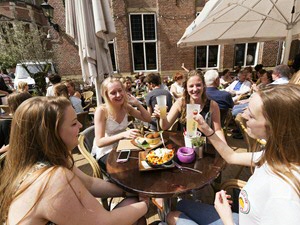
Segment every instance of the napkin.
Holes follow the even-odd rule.
[[[117,149],[116,151],[118,152],[122,150],[128,149],[134,151],[138,151],[142,149],[138,147],[133,144],[132,143],[130,139],[122,139],[124,140],[120,140],[118,144]]]

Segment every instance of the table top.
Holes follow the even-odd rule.
[[[224,168],[226,163],[219,155],[213,147],[214,146],[208,144],[203,158],[195,160],[193,163],[187,164],[182,164],[180,165],[194,168],[203,172],[201,174],[192,171],[186,170],[181,171],[177,168],[170,168],[162,170],[140,171],[139,168],[138,152],[131,152],[129,161],[125,163],[117,163],[116,160],[119,153],[114,150],[109,154],[106,165],[108,174],[111,180],[127,191],[137,193],[144,194],[151,197],[174,197],[192,190],[200,189],[214,180]],[[163,133],[166,144],[172,143],[176,150],[176,152],[179,147],[184,146],[184,141],[182,133],[170,132],[165,132]]]

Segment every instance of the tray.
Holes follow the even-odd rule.
[[[155,168],[150,166],[145,160],[146,156],[148,152],[146,151],[142,151],[144,152],[139,152],[139,171],[144,172],[142,171],[146,171],[163,170],[173,168],[175,167],[175,164],[172,162],[173,163],[167,166],[159,167],[155,167]]]
[[[162,141],[160,140],[157,144],[153,145],[150,145],[149,143],[141,145],[141,144],[136,141],[138,139],[135,139],[131,140],[131,143],[136,146],[144,150],[151,150],[156,148],[160,146],[161,144],[162,146]]]

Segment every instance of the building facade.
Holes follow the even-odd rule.
[[[111,4],[111,10],[115,23],[117,33],[115,39],[110,42],[110,47],[114,72],[123,76],[140,72],[159,72],[166,75],[171,75],[176,71],[181,70],[182,63],[185,63],[185,67],[189,69],[200,68],[204,70],[214,68],[220,71],[227,68],[232,69],[238,65],[243,67],[248,66],[254,66],[257,64],[262,64],[266,67],[274,67],[281,62],[283,43],[275,41],[260,43],[247,43],[232,45],[222,45],[208,46],[186,47],[183,48],[177,47],[177,43],[188,26],[205,5],[205,0],[188,1],[176,0],[109,0]],[[44,1],[40,0],[14,1],[2,1],[0,3],[0,16],[13,19],[26,21],[44,26],[48,26],[52,39],[52,46],[55,53],[55,62],[59,73],[64,76],[72,76],[81,75],[81,71],[77,47],[75,45],[72,39],[65,34],[65,15],[64,0],[49,0],[48,3],[54,7],[54,14],[53,21],[59,25],[60,29],[59,34],[47,24],[47,20],[43,16],[39,5]],[[299,41],[293,41],[290,54],[290,60],[299,52]]]

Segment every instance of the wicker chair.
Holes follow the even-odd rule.
[[[85,130],[89,125],[89,112],[85,111],[81,113],[79,113],[77,114],[77,118],[80,123],[82,124],[82,128],[79,130],[81,131]]]
[[[92,102],[94,93],[91,91],[85,91],[87,92],[83,92],[82,95],[84,99],[85,106],[83,107],[84,111],[89,111],[89,109],[92,105],[93,101]]]
[[[78,147],[78,148],[80,152],[85,158],[88,162],[92,168],[93,173],[93,177],[101,178],[102,179],[103,178],[100,167],[99,166],[96,160],[91,154],[92,146],[93,146],[94,134],[94,126],[90,126],[92,127],[89,127],[83,131],[81,133],[78,139],[79,142]],[[110,204],[109,204],[107,199],[106,198],[102,198],[101,201],[102,204],[105,209],[110,210]]]

